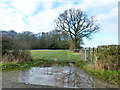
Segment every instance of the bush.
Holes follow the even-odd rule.
[[[19,55],[20,62],[21,61],[31,61],[32,59],[30,51],[24,50],[22,50]]]
[[[120,56],[120,51],[119,53],[120,49],[119,51],[120,47],[119,45],[109,45],[107,46],[99,46],[97,50],[97,51],[98,65],[102,67],[104,70],[119,70],[119,66],[117,65],[119,65],[118,60],[120,59],[118,59]]]
[[[22,61],[24,62],[29,61],[33,60],[32,59],[30,51],[26,50],[14,50],[8,53],[3,56],[2,62],[17,62],[18,63]]]

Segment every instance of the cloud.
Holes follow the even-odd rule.
[[[117,36],[118,30],[118,8],[116,7],[114,8],[110,11],[107,13],[102,13],[97,16],[98,21],[102,30],[101,33],[104,34],[108,34],[113,35],[114,33],[114,36]]]

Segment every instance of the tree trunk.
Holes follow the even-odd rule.
[[[78,49],[77,40],[75,40],[75,49]]]

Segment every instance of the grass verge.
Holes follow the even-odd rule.
[[[110,84],[120,85],[120,76],[119,78],[120,71],[113,70],[115,71],[109,70],[105,71],[97,69],[91,69],[93,68],[89,67],[89,64],[84,63],[86,62],[80,61],[82,62],[76,62],[75,65],[80,68],[84,71],[88,73],[88,74],[97,78],[102,79],[107,82],[112,83]]]
[[[65,65],[69,62],[61,61],[49,60],[45,60],[39,59],[38,60],[34,60],[25,62],[15,63],[14,62],[8,63],[2,63],[0,64],[0,68],[2,68],[2,71],[5,71],[3,72],[7,71],[16,70],[16,71],[28,69],[31,67],[35,67],[39,66],[37,67],[44,66],[50,66],[56,64]]]

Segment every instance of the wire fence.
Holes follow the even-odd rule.
[[[57,60],[57,61],[61,60],[70,61],[74,61],[78,60],[87,59],[87,50],[85,49],[78,49],[70,50],[72,49],[66,50],[50,50],[46,49],[42,50],[38,49],[40,50],[31,50],[32,55],[34,59],[42,59],[53,60]]]
[[[34,59],[53,60],[57,61],[76,62],[78,60],[86,60],[90,63],[96,64],[95,63],[96,57],[95,52],[96,54],[94,47],[93,49],[89,48],[84,48],[86,49],[74,49],[60,50],[55,50],[43,49],[31,50],[32,56]]]
[[[110,68],[115,67],[117,71],[118,65],[118,59],[120,55],[119,52],[119,46],[117,45],[110,45],[108,46],[101,46],[96,48],[92,48],[88,47],[90,48],[79,49],[75,49],[61,50],[32,50],[30,51],[34,54],[32,54],[35,59],[43,59],[50,60],[61,61],[61,60],[65,61],[69,61],[73,62],[79,60],[87,60],[87,62],[88,62],[95,65],[95,66],[99,66],[104,68],[106,67],[111,70],[113,70]]]

